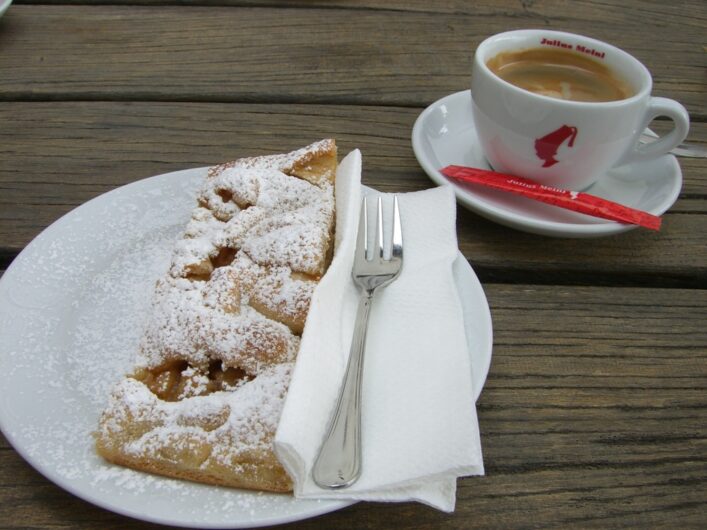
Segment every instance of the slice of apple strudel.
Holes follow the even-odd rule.
[[[110,462],[149,472],[211,484],[279,492],[291,490],[291,480],[275,456],[272,444],[313,291],[331,261],[335,218],[334,184],[337,162],[335,141],[326,139],[288,154],[239,159],[210,169],[182,238],[175,244],[170,269],[155,285],[152,309],[140,346],[137,368],[114,387],[95,434],[97,452]]]

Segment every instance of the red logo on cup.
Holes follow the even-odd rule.
[[[569,138],[568,147],[573,147],[577,134],[577,128],[572,126],[564,125],[556,130],[540,138],[535,141],[535,150],[538,157],[545,162],[542,167],[550,167],[558,162],[555,157],[560,146]]]

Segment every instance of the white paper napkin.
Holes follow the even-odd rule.
[[[362,472],[358,482],[343,490],[324,490],[312,481],[311,469],[331,417],[343,378],[350,346],[359,294],[351,278],[360,207],[361,154],[355,150],[341,162],[337,177],[337,246],[332,264],[315,291],[296,364],[275,441],[276,453],[294,480],[295,497],[351,499],[377,501],[419,501],[445,511],[454,510],[457,477],[484,473],[462,310],[451,267],[458,253],[455,222],[456,202],[450,186],[399,195],[404,245],[404,264],[399,279],[376,293],[371,310],[364,362],[362,397]]]

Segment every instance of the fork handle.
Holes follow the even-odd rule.
[[[361,467],[361,385],[363,366],[363,355],[365,347],[368,318],[374,290],[362,292],[359,301],[350,351],[344,381],[340,391],[333,419],[313,467],[313,478],[316,484],[323,488],[336,489],[348,487],[359,478]]]

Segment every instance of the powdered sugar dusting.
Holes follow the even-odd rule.
[[[75,388],[95,402],[104,402],[110,387],[111,375],[114,381],[129,370],[134,362],[138,345],[150,307],[151,295],[156,280],[167,266],[176,227],[169,227],[164,230],[154,232],[146,238],[140,238],[123,248],[105,270],[90,279],[75,300],[76,324],[72,334],[74,347],[67,352],[66,359],[69,376]]]
[[[252,259],[261,264],[286,266],[296,271],[321,276],[323,259],[331,235],[334,204],[332,183],[324,182],[318,186],[301,179],[289,176],[276,169],[234,166],[224,168],[221,173],[216,172],[205,182],[198,199],[205,206],[196,210],[186,234],[186,238],[178,244],[176,261],[172,274],[203,268],[204,260],[215,256],[219,247],[242,248]]]
[[[224,466],[229,466],[244,453],[269,450],[272,436],[276,429],[291,369],[291,362],[270,367],[251,383],[239,385],[234,391],[212,393],[206,398],[198,396],[175,402],[167,402],[159,399],[141,383],[131,378],[124,379],[113,394],[109,408],[113,413],[101,427],[119,436],[129,422],[149,422],[152,426],[144,435],[130,442],[123,450],[129,454],[161,458],[165,447],[194,449],[197,445],[206,444],[212,448],[201,465],[206,467],[211,459]],[[224,438],[231,443],[223,443]]]
[[[5,436],[39,469],[54,481],[99,504],[157,520],[194,526],[259,523],[326,511],[342,505],[336,502],[300,501],[290,496],[221,488],[157,476],[107,464],[93,450],[92,432],[109,396],[109,390],[134,364],[138,345],[151,309],[150,301],[156,280],[164,275],[175,242],[189,220],[205,170],[190,170],[137,182],[89,202],[50,227],[25,249],[0,281],[0,334],[3,338],[0,378],[4,401],[0,405]],[[272,274],[269,298],[301,308],[304,299],[286,292],[309,290],[311,279],[286,276],[280,269]],[[211,231],[219,220],[204,207],[203,220],[188,224],[192,237]],[[242,268],[258,272],[258,267],[239,262]],[[209,303],[223,306],[226,301],[210,299]]]
[[[97,471],[91,436],[99,410],[106,402],[110,388],[131,366],[150,305],[150,295],[155,282],[168,265],[172,247],[185,222],[185,206],[194,200],[194,179],[173,182],[171,194],[163,194],[159,185],[134,194],[120,190],[85,205],[61,220],[33,241],[15,261],[4,277],[0,291],[0,308],[3,338],[13,345],[3,363],[8,380],[5,389],[21,381],[34,380],[43,382],[36,388],[8,390],[8,407],[24,410],[27,420],[20,429],[6,434],[10,437],[22,437],[24,450],[40,469],[43,462],[49,462],[61,478],[73,481],[85,481]],[[77,459],[77,452],[91,457]],[[31,421],[36,414],[42,421]],[[12,398],[20,401],[13,405]]]
[[[261,365],[292,361],[299,345],[299,339],[283,324],[268,319],[247,305],[242,305],[238,287],[234,286],[235,293],[212,288],[229,271],[225,269],[207,281],[190,281],[185,279],[168,277],[158,283],[155,293],[153,310],[142,342],[140,363],[149,368],[154,368],[171,359],[188,360],[191,364],[206,369],[212,360],[220,360],[228,367],[241,368],[251,375],[258,375]]]
[[[280,155],[243,160],[211,169],[197,197],[197,204],[181,238],[176,242],[169,271],[156,284],[146,328],[140,340],[136,374],[118,383],[100,420],[97,436],[97,449],[105,458],[141,468],[185,476],[286,490],[291,483],[271,450],[273,440],[311,296],[319,276],[324,273],[333,234],[334,210],[333,170],[323,179],[307,165],[314,153],[333,142],[298,151],[296,156]],[[229,369],[231,378],[245,375],[233,385],[222,382]],[[328,157],[330,165],[335,165],[335,157]],[[299,172],[296,177],[283,170]]]

